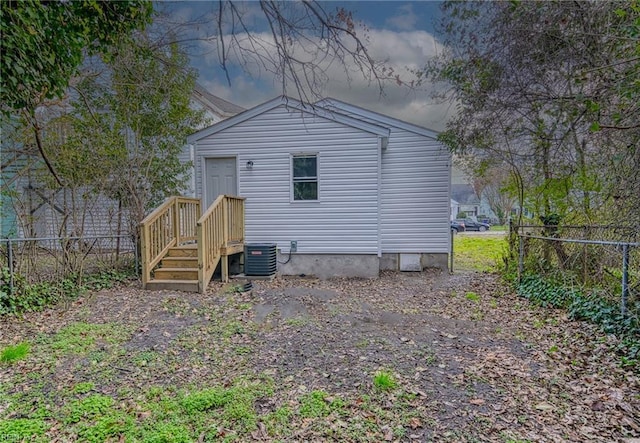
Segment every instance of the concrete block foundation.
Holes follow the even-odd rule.
[[[278,274],[283,275],[303,275],[313,276],[323,279],[335,277],[350,277],[377,278],[380,270],[392,270],[399,271],[401,262],[399,253],[384,253],[380,258],[375,255],[335,254],[303,254],[297,253],[283,254],[278,250]],[[420,269],[414,269],[418,271],[428,268],[448,269],[448,254],[442,253],[431,254],[424,253],[420,254]]]
[[[444,270],[448,270],[448,254],[444,253],[422,253],[420,256],[420,264],[422,269],[429,268],[436,268]],[[400,271],[400,253],[383,253],[380,259],[380,270],[389,270]]]
[[[379,274],[380,265],[379,258],[375,255],[324,254],[302,254],[294,253],[290,255],[278,253],[278,273],[282,275],[305,275],[314,276],[323,279],[335,277],[349,277],[376,278]]]

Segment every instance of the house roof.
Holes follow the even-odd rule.
[[[362,118],[368,119],[387,126],[396,127],[434,139],[438,137],[439,132],[410,123],[369,110],[341,101],[337,99],[328,97],[315,103],[315,105],[321,106],[327,109],[333,109],[351,114],[354,114]]]
[[[472,186],[468,184],[451,184],[451,198],[456,200],[462,205],[476,205],[481,203],[475,194]]]
[[[229,117],[245,111],[246,109],[223,99],[208,92],[205,87],[196,82],[193,92],[192,97],[202,104],[223,117]]]
[[[388,138],[390,134],[390,129],[382,124],[367,122],[332,110],[328,110],[323,107],[312,104],[306,104],[296,99],[285,96],[280,96],[248,110],[222,121],[214,124],[191,135],[187,139],[188,143],[193,143],[206,137],[245,121],[270,110],[280,106],[284,106],[289,109],[294,109],[304,113],[322,117],[331,120],[383,137]]]

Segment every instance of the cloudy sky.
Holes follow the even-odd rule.
[[[352,12],[359,36],[366,36],[368,50],[371,56],[391,66],[407,80],[413,79],[406,69],[421,68],[427,59],[441,50],[434,35],[434,25],[439,16],[439,3],[426,1],[361,1],[339,2],[322,2],[324,9],[330,11],[342,7]],[[214,42],[217,36],[213,18],[217,12],[218,4],[210,2],[178,2],[171,5],[171,16],[177,20],[191,22],[187,32],[199,34],[200,40],[191,47],[192,65],[199,71],[199,82],[212,93],[248,109],[283,93],[282,86],[276,77],[259,64],[250,61],[242,68],[232,62],[239,61],[239,56],[231,55],[229,69],[230,85],[220,65],[218,49]],[[326,61],[322,64],[324,72],[322,95],[336,98],[435,130],[442,130],[451,111],[449,105],[436,103],[425,89],[417,90],[399,86],[392,82],[386,83],[382,96],[378,87],[354,72],[348,77],[340,63]],[[271,37],[262,20],[263,16],[258,4],[254,2],[239,3],[253,33],[263,41],[270,41]]]

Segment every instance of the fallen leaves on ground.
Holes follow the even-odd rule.
[[[98,292],[75,302],[68,310],[57,309],[0,319],[0,347],[24,341],[42,343],[73,322],[122,325],[122,343],[99,343],[93,357],[68,355],[50,359],[38,356],[1,368],[0,383],[9,395],[32,389],[24,375],[29,372],[46,374],[46,389],[61,394],[89,378],[100,392],[136,409],[135,398],[150,387],[230,386],[240,377],[267,377],[274,381],[274,393],[257,405],[258,423],[247,433],[221,426],[216,435],[261,441],[320,441],[339,437],[340,441],[534,441],[538,442],[631,441],[640,437],[640,386],[637,372],[622,368],[613,350],[618,342],[587,323],[569,321],[564,312],[537,308],[513,294],[497,275],[474,273],[447,274],[431,271],[422,273],[384,273],[377,279],[342,279],[286,278],[255,282],[252,293],[229,293],[222,284],[213,283],[206,294],[142,291],[136,284]],[[312,392],[326,392],[326,406],[339,399],[340,410],[304,415],[301,402]],[[283,406],[293,411],[282,434],[264,425],[266,417]],[[398,387],[387,391],[375,390],[372,377],[381,370],[391,372]],[[66,438],[57,422],[48,431],[51,438]],[[9,407],[0,401],[0,419],[10,417]],[[139,421],[151,419],[151,410],[136,411]],[[207,442],[205,434],[198,433],[192,439]]]

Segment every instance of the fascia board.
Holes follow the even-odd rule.
[[[436,140],[439,134],[439,132],[413,124],[391,117],[383,115],[373,111],[367,110],[351,104],[343,102],[337,99],[331,98],[325,98],[315,103],[315,105],[330,109],[335,108],[347,112],[358,115],[364,118],[378,122],[386,126],[396,127],[402,129]]]
[[[363,121],[323,107],[309,104],[305,104],[295,99],[284,96],[280,96],[248,110],[203,129],[187,137],[187,143],[191,144],[209,136],[250,119],[270,110],[282,105],[288,108],[292,108],[308,114],[317,116],[331,120],[383,137],[389,137],[390,133],[390,129],[380,125]]]

